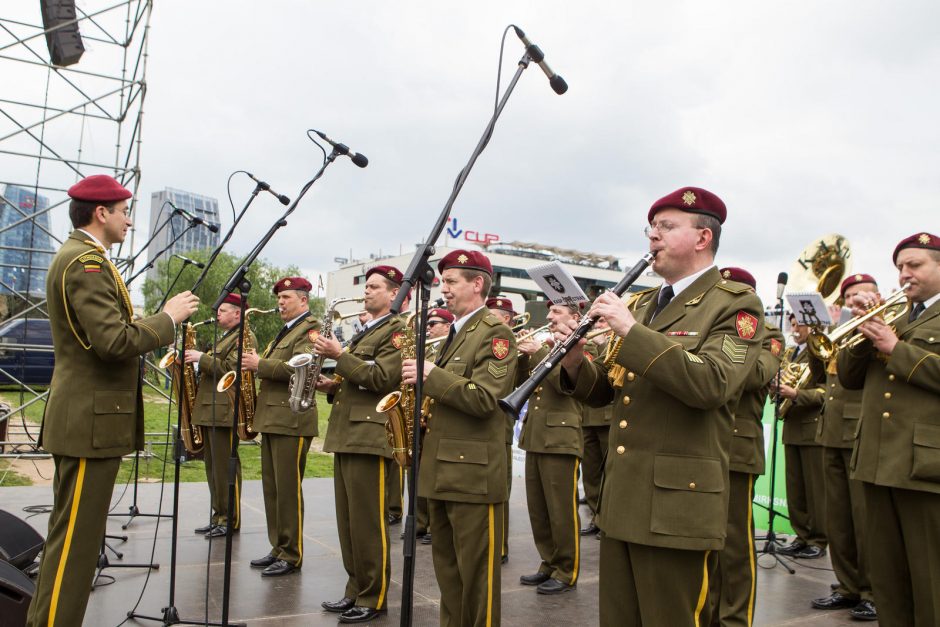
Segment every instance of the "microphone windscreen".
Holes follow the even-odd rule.
[[[210,223],[206,223],[207,228],[212,232],[215,233],[219,232],[219,226],[215,224]]]
[[[556,94],[560,95],[564,94],[568,90],[568,86],[565,80],[559,75],[555,74],[550,80],[550,84],[552,88]]]
[[[778,274],[778,279],[777,283],[782,285],[786,285],[788,280],[788,275],[786,272],[782,272]]]
[[[361,168],[365,168],[368,164],[368,160],[366,156],[360,153],[356,153],[351,159],[354,164]]]
[[[281,204],[286,206],[290,204],[290,199],[285,195],[278,195],[278,199]]]

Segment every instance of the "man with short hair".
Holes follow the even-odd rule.
[[[511,391],[516,367],[515,339],[510,329],[485,309],[485,300],[492,283],[492,264],[480,251],[454,250],[438,262],[443,294],[455,319],[449,338],[434,362],[424,362],[424,391],[433,401],[419,472],[419,495],[428,498],[433,538],[432,557],[441,594],[440,624],[481,627],[500,624],[500,549],[503,531],[501,521],[507,497],[506,474],[506,417],[496,402]],[[406,360],[403,365],[403,383],[414,385],[417,381],[416,360]]]
[[[747,286],[723,280],[713,262],[727,208],[717,195],[697,187],[683,187],[655,202],[648,213],[649,251],[656,255],[651,268],[665,279],[661,287],[635,293],[627,308],[614,293],[600,294],[586,315],[605,318],[621,345],[611,366],[584,358],[583,340],[563,357],[562,386],[584,402],[597,406],[615,402],[598,524],[604,533],[600,548],[600,626],[650,625],[691,626],[707,623],[708,574],[715,565],[715,552],[723,548],[728,514],[728,458],[732,432],[732,410],[748,374],[753,370],[760,349],[759,332],[764,317],[760,301]]]
[[[379,265],[366,271],[364,306],[372,318],[363,330],[351,339],[344,350],[336,339],[319,336],[315,343],[316,353],[337,361],[335,373],[342,378],[339,382],[321,375],[316,389],[327,393],[332,405],[323,451],[334,453],[334,484],[336,519],[344,568],[348,576],[343,597],[337,601],[325,601],[320,604],[328,611],[339,613],[341,623],[365,623],[386,611],[391,569],[388,524],[388,503],[385,498],[386,474],[401,467],[392,460],[392,452],[387,440],[385,424],[388,418],[375,410],[383,397],[400,388],[402,356],[406,330],[400,316],[391,315],[390,308],[404,279],[401,271],[389,265]]]
[[[904,239],[894,248],[893,259],[911,311],[897,320],[896,329],[877,316],[858,327],[866,341],[837,354],[839,379],[847,389],[863,389],[862,414],[854,453],[852,478],[863,482],[866,512],[865,543],[870,566],[869,572],[878,611],[878,622],[885,627],[940,625],[940,553],[936,543],[940,535],[940,237],[923,231]],[[855,315],[861,315],[880,301],[875,294],[856,294],[848,303]]]
[[[319,334],[320,323],[310,314],[308,296],[313,285],[304,277],[286,277],[274,283],[273,292],[277,297],[279,315],[285,324],[261,355],[254,351],[243,353],[243,368],[256,372],[260,382],[253,429],[261,435],[262,484],[269,544],[272,548],[268,555],[251,561],[251,567],[263,569],[261,575],[267,577],[286,575],[300,568],[303,560],[303,526],[304,504],[302,484],[309,448],[313,437],[318,436],[318,415],[315,401],[306,411],[294,412],[290,406],[290,381],[295,369],[287,364],[293,356],[313,352],[313,342]],[[297,381],[297,385],[304,386],[304,381]]]
[[[28,611],[27,624],[34,627],[58,624],[80,624],[84,616],[103,539],[114,482],[122,456],[144,448],[144,415],[139,362],[140,355],[173,342],[175,326],[195,312],[199,299],[187,290],[169,299],[160,313],[135,321],[129,292],[107,252],[113,245],[123,242],[131,223],[127,201],[133,194],[109,175],[91,175],[69,188],[69,216],[74,229],[49,265],[47,289],[48,310],[55,356],[55,364],[38,443],[54,458],[53,505],[34,594]]]
[[[241,316],[241,295],[234,293],[227,296],[216,312],[217,323],[224,333],[213,349],[206,352],[190,349],[185,351],[185,363],[199,363],[199,383],[191,419],[193,425],[203,427],[206,435],[205,468],[210,493],[211,517],[208,525],[195,529],[195,533],[211,537],[225,536],[230,521],[233,531],[239,531],[240,524],[241,465],[236,451],[236,479],[232,521],[228,520],[229,499],[228,466],[233,443],[237,436],[232,428],[233,412],[228,393],[217,391],[217,383],[226,373],[237,368],[238,346],[238,329]],[[256,345],[255,335],[249,331],[252,345]]]

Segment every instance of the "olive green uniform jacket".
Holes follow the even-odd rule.
[[[192,424],[206,426],[231,427],[233,414],[228,392],[217,392],[218,381],[229,371],[234,370],[237,364],[238,333],[236,328],[224,334],[215,347],[203,353],[199,360],[199,383],[193,410]],[[252,345],[257,345],[255,335],[250,331]]]
[[[763,321],[762,305],[747,285],[722,279],[716,268],[710,268],[680,293],[650,322],[658,296],[659,289],[639,293],[630,306],[638,322],[626,336],[615,361],[627,370],[622,389],[611,387],[604,364],[584,359],[572,390],[575,396],[596,407],[614,401],[609,448],[597,523],[611,539],[653,546],[702,551],[723,548],[727,522],[729,453],[733,420],[732,408],[760,353],[760,326]]]
[[[784,423],[782,434],[782,440],[785,445],[812,446],[818,446],[816,436],[825,393],[823,386],[825,378],[823,373],[811,369],[808,381],[798,390],[797,395],[783,417]],[[794,363],[810,364],[810,354],[808,348],[804,345]]]
[[[158,347],[171,344],[174,338],[174,324],[170,316],[163,312],[132,322],[129,298],[123,305],[126,288],[114,278],[109,262],[84,233],[74,230],[50,263],[47,291],[50,323],[55,353],[55,366],[39,439],[40,446],[52,454],[95,458],[118,457],[144,447],[144,420],[139,361],[140,356]]]

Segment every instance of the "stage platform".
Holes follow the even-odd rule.
[[[306,507],[303,569],[280,578],[263,578],[248,562],[268,552],[260,481],[245,482],[242,501],[243,527],[234,538],[229,619],[263,627],[336,626],[336,615],[321,610],[320,601],[342,598],[345,582],[335,525],[332,479],[307,479],[303,483]],[[510,528],[510,561],[502,567],[502,625],[526,627],[547,621],[554,625],[597,626],[598,543],[593,536],[582,540],[581,572],[576,590],[556,596],[537,595],[533,588],[520,585],[518,576],[536,571],[539,561],[531,536],[525,502],[524,481],[516,477],[512,492]],[[113,584],[97,587],[92,594],[84,625],[91,627],[117,626],[136,605],[138,613],[159,617],[169,598],[171,525],[169,519],[136,518],[125,531],[120,530],[127,517],[112,516],[108,533],[128,535],[128,542],[111,541],[124,559],[108,554],[112,564],[149,562],[156,535],[155,560],[161,567],[149,573],[147,568],[106,568],[102,574],[115,578]],[[180,514],[175,604],[183,620],[199,622],[220,620],[225,539],[209,542],[192,531],[207,521],[208,491],[205,483],[183,483],[180,494]],[[799,625],[803,627],[856,625],[846,610],[818,611],[811,608],[810,599],[827,595],[833,578],[828,558],[795,562],[796,574],[790,575],[783,567],[759,568],[755,625]],[[431,560],[431,546],[417,544],[414,625],[437,625],[439,596]],[[370,625],[399,625],[401,593],[402,550],[401,525],[391,527],[392,583],[389,592],[389,611]],[[51,504],[52,494],[50,487],[0,487],[0,508],[25,519],[24,507]],[[160,498],[161,484],[141,484],[137,503],[143,513],[157,513]],[[45,537],[47,514],[28,517],[28,521]],[[163,512],[172,511],[172,484],[165,485]],[[125,513],[131,501],[130,489],[112,511]],[[124,624],[157,625],[161,622],[133,619]],[[769,555],[758,560],[763,567],[773,565]],[[115,488],[115,501],[125,488],[121,484]]]

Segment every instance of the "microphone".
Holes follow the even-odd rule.
[[[271,189],[268,183],[260,180],[252,174],[248,172],[245,172],[257,185],[262,191],[267,191],[276,197],[282,205],[290,205],[290,199],[286,195],[280,194]]]
[[[788,275],[785,271],[778,274],[777,289],[776,296],[778,300],[782,299],[784,292],[788,279]]]
[[[194,215],[183,209],[177,207],[171,203],[167,203],[174,208],[173,213],[180,215],[187,219],[192,225],[202,225],[212,232],[216,234],[219,230],[218,225],[206,222],[203,218]]]
[[[314,130],[314,131],[320,138],[329,143],[338,154],[349,156],[354,164],[361,168],[365,168],[368,164],[368,160],[365,155],[351,151],[345,144],[335,142],[320,131]]]
[[[200,269],[204,269],[205,265],[204,263],[194,260],[179,254],[174,253],[173,256],[183,261],[185,266],[187,264],[193,265]]]
[[[566,82],[560,75],[556,74],[544,60],[544,54],[540,48],[529,40],[521,29],[514,25],[513,26],[514,31],[526,47],[526,51],[530,58],[538,64],[549,80],[551,86],[555,93],[559,95],[565,94],[569,87]]]

